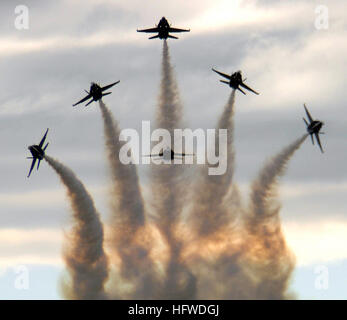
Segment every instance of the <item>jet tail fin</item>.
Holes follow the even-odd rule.
[[[220,82],[224,83],[229,85],[229,82],[224,80],[220,80]]]
[[[159,35],[154,36],[150,37],[147,39],[152,39],[159,38]]]
[[[41,160],[39,159],[38,158],[37,171],[39,168]]]
[[[49,144],[49,142],[48,142],[43,149],[44,152],[47,148]]]
[[[107,92],[109,93],[103,93],[102,96],[105,96],[111,94],[111,92]]]
[[[310,136],[311,136],[311,140],[313,145],[314,145],[314,141],[312,133]]]
[[[308,128],[309,125],[306,119],[304,117],[303,120]]]
[[[177,39],[178,39],[178,37],[170,35],[168,35],[168,38]]]

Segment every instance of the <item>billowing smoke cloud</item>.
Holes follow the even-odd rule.
[[[149,291],[154,280],[152,271],[153,265],[149,257],[150,252],[149,245],[150,238],[145,232],[145,211],[136,168],[134,164],[124,165],[119,161],[119,155],[122,144],[119,139],[120,133],[119,127],[112,115],[110,111],[101,100],[99,104],[104,124],[104,133],[107,157],[111,173],[112,180],[110,197],[111,199],[111,225],[112,233],[111,238],[113,253],[117,255],[120,262],[119,268],[121,277],[129,289],[124,292],[116,292],[116,295],[120,295],[125,296],[130,299],[135,298],[144,299],[152,295]]]
[[[199,299],[280,299],[293,298],[288,293],[289,282],[295,263],[292,253],[288,248],[281,230],[278,199],[276,190],[278,177],[284,174],[287,163],[306,138],[307,133],[299,139],[295,141],[266,163],[251,187],[250,206],[244,209],[237,198],[227,212],[231,218],[225,229],[221,229],[214,238],[206,240],[203,234],[195,241],[200,244],[196,252],[203,251],[204,253],[193,257],[190,264],[199,277]],[[233,225],[235,216],[239,219],[237,226]],[[213,248],[210,252],[204,248]],[[200,185],[203,190],[207,185]],[[218,246],[223,248],[218,250]]]
[[[126,299],[283,299],[290,298],[288,286],[295,263],[292,253],[287,246],[281,229],[279,201],[277,195],[277,180],[285,171],[286,165],[308,135],[301,137],[267,162],[251,186],[251,194],[248,206],[244,206],[233,178],[235,167],[235,153],[233,144],[234,126],[233,122],[235,93],[233,89],[215,128],[228,130],[226,149],[219,149],[219,136],[216,140],[216,154],[226,153],[228,164],[225,175],[210,176],[206,166],[199,171],[194,187],[190,187],[183,165],[171,164],[152,165],[151,177],[152,205],[149,210],[148,220],[145,210],[136,168],[133,164],[123,165],[118,158],[122,144],[119,139],[120,131],[117,123],[109,110],[101,100],[100,107],[103,119],[107,157],[111,173],[111,241],[110,245],[113,268],[107,286],[108,297]],[[75,230],[65,257],[72,281],[68,296],[78,298],[106,298],[104,287],[107,276],[107,260],[102,248],[102,228],[92,201],[83,187],[69,170],[47,157],[47,161],[55,168],[68,188],[76,222]],[[163,43],[162,75],[156,122],[156,127],[166,129],[174,136],[173,130],[181,127],[182,111],[177,84],[172,69],[167,42]],[[173,139],[170,147],[176,151]]]
[[[277,198],[277,180],[279,176],[283,175],[288,162],[295,152],[301,145],[307,137],[307,133],[284,149],[277,155],[268,161],[260,172],[258,177],[253,183],[251,189],[251,197],[249,212],[246,218],[245,228],[248,234],[246,238],[247,249],[246,251],[252,266],[259,279],[258,289],[255,298],[272,299],[281,299],[285,298],[289,283],[290,277],[294,268],[295,262],[292,254],[286,245],[285,239],[282,233],[279,214],[280,208]]]
[[[186,183],[183,176],[183,166],[176,164],[164,164],[162,165],[154,165],[152,171],[153,206],[156,212],[156,224],[168,248],[168,258],[166,266],[165,277],[161,295],[162,298],[173,299],[177,299],[194,298],[195,292],[195,279],[190,271],[183,263],[180,257],[182,244],[177,234],[177,228],[180,220],[185,198],[184,188],[181,187]],[[167,129],[170,133],[173,140],[174,133],[174,129],[181,128],[182,110],[178,89],[171,64],[168,45],[165,39],[163,43],[162,72],[159,102],[157,113],[156,126],[160,128]],[[172,139],[171,141],[171,147],[174,152],[175,147]]]
[[[71,234],[68,235],[64,252],[64,257],[71,280],[63,285],[66,297],[74,299],[102,299],[106,298],[104,287],[106,281],[108,277],[108,261],[103,248],[104,233],[99,214],[94,206],[94,202],[82,183],[71,170],[56,160],[46,155],[45,159],[56,172],[67,189],[67,194],[72,208],[74,225]]]

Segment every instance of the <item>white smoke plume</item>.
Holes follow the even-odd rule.
[[[66,244],[63,255],[71,280],[67,283],[63,284],[64,292],[67,298],[76,299],[105,299],[107,296],[105,292],[104,286],[108,276],[108,260],[104,251],[103,244],[104,236],[102,224],[100,220],[100,216],[94,205],[94,202],[82,183],[71,170],[56,160],[46,155],[45,159],[59,176],[61,181],[67,189],[67,193],[72,209],[74,225],[72,231],[68,236],[66,240]]]

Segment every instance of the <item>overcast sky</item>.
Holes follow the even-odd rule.
[[[288,242],[297,257],[297,267],[292,286],[300,298],[347,298],[347,246],[347,216],[346,205],[347,183],[346,112],[347,22],[346,18],[347,4],[344,0],[314,1],[228,0],[182,1],[104,0],[54,1],[34,0],[18,3],[7,0],[0,3],[0,143],[2,152],[0,158],[0,298],[59,298],[58,283],[63,267],[60,253],[64,230],[70,226],[69,209],[64,190],[55,174],[45,163],[27,179],[30,162],[24,158],[30,155],[27,146],[39,142],[46,128],[50,128],[48,153],[71,167],[87,186],[105,220],[107,216],[106,196],[107,172],[104,151],[102,120],[97,104],[72,108],[72,104],[79,100],[92,81],[108,84],[117,80],[122,80],[104,100],[122,127],[140,129],[142,120],[153,120],[159,89],[162,42],[158,40],[147,40],[147,35],[135,32],[137,28],[153,27],[163,15],[176,27],[190,28],[192,32],[179,35],[179,40],[169,40],[170,52],[179,86],[186,126],[192,128],[213,128],[230,93],[230,88],[220,83],[217,75],[211,71],[211,66],[228,73],[241,69],[250,86],[259,92],[260,96],[236,94],[235,136],[237,169],[235,177],[247,199],[248,185],[265,160],[305,132],[303,102],[307,104],[312,116],[325,122],[322,139],[324,154],[307,139],[290,163],[280,188],[283,205],[281,213]],[[30,269],[30,290],[14,290],[13,285],[16,276],[14,266],[24,265]],[[25,4],[29,10],[29,30],[15,29],[15,6]],[[315,290],[315,269],[322,265],[329,268],[330,281],[327,290]],[[316,29],[317,5],[326,5],[329,11],[329,29]],[[144,190],[148,176],[147,168],[140,167],[140,173]]]

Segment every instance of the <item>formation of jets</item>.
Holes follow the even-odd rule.
[[[165,40],[169,38],[177,39],[179,38],[170,34],[172,33],[190,32],[190,29],[184,29],[174,28],[170,25],[165,17],[162,17],[158,24],[153,28],[137,30],[137,32],[152,33],[156,33],[156,35],[150,37],[149,39],[153,39],[157,38]],[[234,72],[230,75],[223,73],[212,68],[212,70],[227,80],[221,80],[219,81],[226,84],[230,87],[241,92],[245,95],[247,94],[240,87],[258,95],[260,94],[248,86],[244,83],[246,79],[243,79],[241,71]],[[111,94],[111,92],[105,92],[121,81],[117,81],[103,87],[96,83],[92,82],[89,91],[85,90],[88,95],[73,105],[73,107],[88,100],[91,100],[84,106],[87,106],[93,102],[99,101],[105,96]],[[27,158],[32,160],[32,162],[28,176],[30,176],[35,166],[37,159],[38,161],[37,170],[39,169],[40,163],[44,156],[49,143],[48,143],[43,147],[49,129],[47,129],[39,144],[30,146],[28,148],[32,156]],[[303,119],[307,127],[307,132],[310,134],[313,145],[314,143],[313,134],[322,153],[324,152],[320,141],[319,134],[324,134],[320,131],[324,123],[318,120],[313,120],[305,104],[304,105],[305,111],[308,118],[308,122],[304,117]],[[170,148],[166,148],[165,150],[161,150],[158,154],[145,155],[148,157],[157,158],[162,158],[165,160],[173,160],[176,158],[182,158],[186,156],[194,156],[194,154],[176,153]]]

